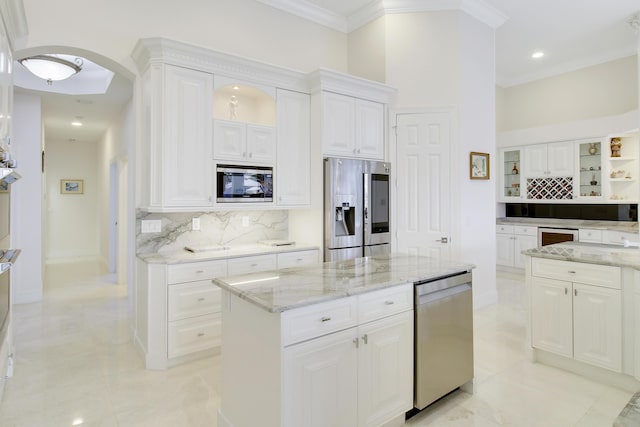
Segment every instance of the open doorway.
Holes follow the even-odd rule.
[[[79,72],[66,80],[49,82],[32,75],[20,63],[14,62],[15,103],[33,104],[33,108],[21,110],[19,115],[14,117],[14,126],[40,129],[38,135],[20,141],[21,145],[36,147],[39,158],[30,157],[22,162],[30,175],[42,177],[29,189],[23,189],[21,197],[28,198],[30,210],[23,222],[25,228],[40,223],[42,231],[38,234],[40,247],[31,251],[35,259],[22,264],[42,266],[43,270],[48,264],[94,260],[104,272],[117,272],[117,283],[126,284],[128,248],[126,235],[122,235],[130,219],[126,208],[130,185],[126,182],[128,157],[134,146],[135,133],[132,100],[134,75],[123,67],[111,60],[94,53],[75,49],[41,47],[15,52],[14,59],[39,55],[62,54],[76,56],[84,66]],[[91,80],[100,80],[97,91]],[[43,281],[38,284],[42,293]]]

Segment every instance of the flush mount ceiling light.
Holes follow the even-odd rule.
[[[544,52],[540,51],[536,51],[530,56],[534,59],[539,59],[545,56]]]
[[[81,71],[83,63],[82,58],[76,58],[72,61],[57,56],[47,55],[35,55],[37,56],[26,57],[18,61],[33,74],[38,77],[47,81],[50,86],[53,81],[59,81],[64,80]]]

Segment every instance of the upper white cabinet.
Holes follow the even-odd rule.
[[[277,113],[279,118],[277,126],[277,149],[278,155],[275,173],[276,201],[278,206],[304,206],[310,204],[311,185],[310,168],[310,96],[302,93],[278,89],[277,94]]]
[[[213,74],[172,65],[153,62],[146,70],[142,79],[144,107],[142,157],[150,162],[141,171],[147,172],[142,181],[145,187],[141,193],[143,197],[148,197],[148,206],[155,209],[172,208],[187,208],[192,209],[209,208],[212,204],[213,187],[211,161],[211,106],[209,94],[213,87]]]
[[[524,187],[522,168],[522,160],[523,156],[521,148],[509,148],[500,150],[500,162],[501,172],[499,172],[499,191],[498,189],[499,200],[508,201],[517,200],[523,197],[521,191]]]
[[[329,92],[323,92],[322,97],[323,123],[323,155],[358,157],[374,159],[384,159],[384,139],[385,117],[383,104]]]
[[[526,177],[567,176],[574,176],[574,146],[573,142],[557,142],[559,143],[539,144],[524,147],[524,166],[523,170]]]
[[[216,87],[213,97],[213,115],[214,119],[213,146],[213,156],[215,160],[260,165],[274,165],[276,161],[276,112],[275,89],[269,88],[260,88],[244,83],[238,82],[222,77],[215,77]]]

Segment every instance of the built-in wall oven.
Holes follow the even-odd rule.
[[[559,228],[541,227],[538,230],[538,246],[540,247],[553,244],[578,240],[578,229]]]

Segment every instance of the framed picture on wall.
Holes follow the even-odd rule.
[[[76,179],[62,179],[60,185],[60,190],[61,194],[84,194],[84,180]]]
[[[0,181],[0,193],[8,193],[8,183],[4,181]]]
[[[486,180],[490,179],[490,164],[489,153],[470,152],[470,179],[475,179]]]

